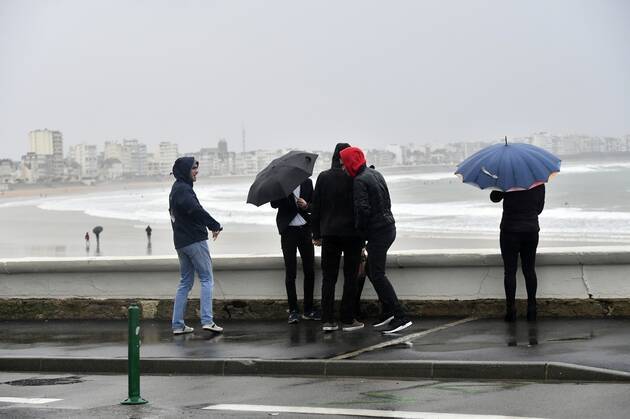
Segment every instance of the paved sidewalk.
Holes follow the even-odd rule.
[[[542,319],[533,324],[522,321],[509,325],[498,319],[414,318],[414,325],[399,335],[385,336],[369,326],[359,331],[323,333],[319,322],[303,321],[296,325],[288,325],[282,321],[224,321],[225,333],[221,335],[203,331],[197,326],[194,334],[173,337],[168,322],[143,321],[141,331],[142,338],[141,357],[148,372],[180,371],[181,363],[199,361],[188,366],[187,371],[203,366],[207,370],[197,372],[282,374],[290,364],[292,373],[309,375],[330,374],[359,376],[363,367],[366,376],[379,376],[399,374],[414,376],[449,374],[453,377],[499,378],[569,379],[571,375],[557,369],[563,362],[581,367],[611,370],[608,379],[630,380],[630,319]],[[107,365],[113,365],[111,373],[126,368],[127,344],[127,324],[123,321],[43,321],[39,322],[0,322],[0,370],[33,370],[40,366],[42,370],[55,370],[31,361],[48,359],[83,360],[94,371],[107,372]],[[82,367],[77,364],[57,364],[56,368],[70,371]],[[599,378],[591,369],[588,376],[575,376],[575,380]],[[113,362],[98,364],[91,359]],[[21,364],[14,360],[31,360]],[[553,363],[556,373],[549,368]]]

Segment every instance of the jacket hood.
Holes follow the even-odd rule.
[[[363,152],[360,148],[356,147],[349,147],[340,151],[340,157],[348,173],[351,177],[355,177],[361,168],[366,165],[365,157]]]
[[[339,160],[340,156],[340,151],[349,147],[350,147],[350,144],[346,143],[337,143],[332,157],[331,168],[334,169],[339,169],[341,168],[341,164]]]
[[[172,173],[177,180],[183,181],[191,185],[192,185],[192,180],[190,176],[191,170],[196,161],[194,157],[181,157],[175,160],[172,170]]]

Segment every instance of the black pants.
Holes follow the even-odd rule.
[[[355,309],[354,305],[357,292],[356,285],[357,276],[359,265],[363,240],[358,237],[326,236],[322,239],[321,265],[323,274],[322,287],[322,322],[334,322],[334,310],[335,290],[342,251],[344,256],[344,264],[343,268],[344,278],[344,282],[340,313],[340,318],[342,323],[351,323],[354,318],[354,313]]]
[[[298,227],[290,226],[281,234],[281,244],[285,266],[285,282],[289,306],[290,311],[298,311],[296,287],[296,271],[297,267],[296,250],[299,250],[302,261],[304,276],[304,313],[310,312],[313,308],[314,274],[314,247],[312,241],[312,234],[309,226],[302,226]]]
[[[368,235],[367,249],[368,255],[367,261],[368,269],[368,277],[372,284],[383,306],[383,314],[392,314],[398,319],[406,316],[394,290],[390,282],[385,273],[387,252],[396,238],[396,229],[393,224]]]
[[[536,305],[537,278],[535,268],[535,262],[537,246],[539,241],[539,236],[538,232],[507,232],[501,231],[500,236],[500,244],[501,252],[504,264],[504,283],[506,298],[506,304],[510,309],[514,307],[515,302],[516,284],[516,277],[518,258],[520,253],[522,271],[525,278],[528,301],[528,305]]]

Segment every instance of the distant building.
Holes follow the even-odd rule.
[[[122,146],[122,154],[123,172],[125,176],[131,176],[136,177],[145,176],[147,173],[147,146],[136,139],[124,139]]]
[[[160,142],[158,152],[159,171],[164,175],[168,175],[171,171],[173,164],[178,157],[178,146],[176,143],[166,142]]]
[[[0,159],[0,184],[5,184],[12,183],[15,178],[15,173],[17,166],[12,160],[8,159]]]
[[[80,165],[80,176],[83,180],[84,178],[95,179],[98,175],[98,160],[97,145],[79,144],[77,145],[70,146],[69,151],[69,158]]]
[[[161,165],[159,159],[159,155],[151,153],[147,153],[146,165],[145,170],[145,176],[160,176],[162,172],[161,169]]]
[[[115,159],[121,161],[122,161],[123,151],[123,145],[115,141],[106,141],[104,145],[103,156],[104,161],[111,159]]]
[[[119,180],[123,178],[123,165],[121,161],[115,158],[111,158],[103,161],[101,169],[100,174],[103,179],[111,181],[115,180]]]
[[[33,152],[29,152],[22,157],[19,172],[18,179],[27,183],[45,182],[54,180],[55,177],[53,167],[54,169],[54,159],[53,155],[43,154],[38,154]]]
[[[367,165],[373,165],[377,168],[388,167],[396,165],[396,155],[390,151],[378,150],[367,150],[366,155]]]
[[[216,148],[203,148],[193,155],[199,162],[201,172],[206,175],[228,175],[234,173],[235,169],[234,164],[234,153],[228,152],[227,142],[222,138],[218,143]]]
[[[43,130],[34,130],[29,133],[29,152],[41,156],[52,156],[52,162],[49,173],[40,172],[40,176],[43,178],[61,178],[64,173],[63,150],[63,137],[61,132],[45,129]]]

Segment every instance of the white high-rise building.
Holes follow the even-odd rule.
[[[29,152],[33,153],[40,156],[52,156],[52,171],[49,175],[52,177],[58,177],[63,176],[64,171],[63,154],[63,137],[61,132],[45,129],[43,130],[34,130],[29,133]]]
[[[123,141],[123,152],[122,157],[123,169],[125,176],[145,176],[147,173],[147,146],[136,139],[129,140],[125,139]]]
[[[160,171],[163,175],[168,175],[172,168],[173,164],[178,157],[178,146],[176,143],[166,142],[160,142],[159,145],[158,159]]]
[[[81,166],[81,178],[96,178],[98,173],[98,162],[97,145],[79,144],[70,147],[69,152],[69,157]]]
[[[123,146],[119,142],[106,141],[104,145],[103,157],[104,161],[113,159],[122,162]]]

